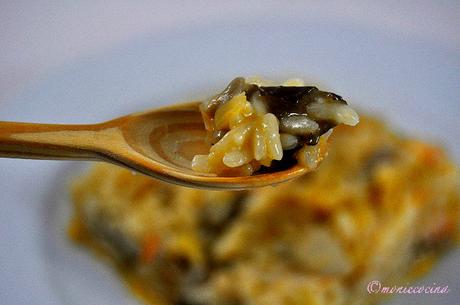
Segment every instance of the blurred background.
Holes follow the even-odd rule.
[[[29,1],[25,0],[11,1],[6,0],[0,2],[0,103],[5,102],[30,82],[42,76],[56,68],[83,57],[101,53],[139,37],[191,26],[224,23],[237,20],[264,20],[271,17],[281,15],[301,17],[313,20],[329,20],[333,23],[341,21],[403,37],[420,38],[445,44],[446,48],[460,48],[460,42],[460,6],[458,1],[399,1],[395,0],[385,1],[238,1],[121,1],[117,0],[109,1],[96,0],[90,1],[47,1],[41,0]]]

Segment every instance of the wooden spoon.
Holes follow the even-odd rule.
[[[132,114],[103,123],[86,125],[36,124],[32,123],[0,122],[0,157],[36,159],[56,159],[101,160],[116,164],[147,175],[169,182],[191,187],[215,189],[229,189],[238,190],[277,184],[305,174],[308,170],[298,165],[294,165],[286,170],[243,177],[219,177],[215,175],[197,173],[191,170],[190,166],[193,156],[197,154],[207,154],[210,148],[204,141],[206,133],[199,109],[200,102],[193,102],[160,108],[145,112]]]

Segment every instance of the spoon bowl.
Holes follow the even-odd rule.
[[[0,122],[0,157],[38,159],[62,159],[95,160],[105,161],[131,169],[164,181],[190,187],[226,190],[239,190],[278,184],[300,176],[309,170],[296,164],[277,172],[264,173],[241,177],[221,177],[211,174],[197,173],[191,169],[191,161],[194,155],[208,153],[210,146],[205,142],[206,132],[199,108],[200,102],[189,102],[124,116],[101,124],[81,125],[40,124],[29,123]]]

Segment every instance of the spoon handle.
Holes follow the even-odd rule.
[[[100,142],[104,137],[104,129],[101,124],[89,125],[70,125],[5,122],[0,121],[0,157],[15,158],[40,159],[85,159],[90,160],[99,159],[102,146]]]

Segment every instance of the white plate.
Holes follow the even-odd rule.
[[[233,77],[239,75],[248,76],[256,74],[280,80],[297,75],[344,96],[353,105],[385,117],[402,132],[424,136],[444,144],[456,159],[460,161],[459,120],[460,50],[457,45],[419,33],[414,35],[397,31],[383,31],[377,26],[364,27],[356,23],[338,19],[306,18],[303,13],[292,13],[273,17],[243,21],[239,19],[173,30],[160,34],[138,38],[105,53],[84,58],[55,70],[7,102],[0,104],[0,120],[48,122],[87,123],[101,121],[126,113],[145,109],[161,104],[204,97],[220,88]],[[65,235],[65,224],[69,214],[66,184],[73,171],[81,169],[79,165],[69,162],[12,160],[1,159],[0,164],[0,275],[2,279],[0,298],[2,304],[131,304],[135,302],[110,269],[68,242]],[[405,295],[392,300],[393,304],[456,304],[459,296],[460,253],[457,249],[449,254],[429,277],[419,280],[421,284],[442,284],[451,286],[448,295]]]

